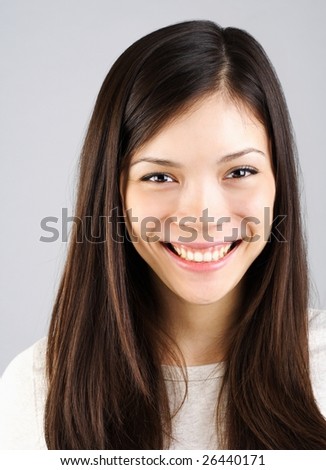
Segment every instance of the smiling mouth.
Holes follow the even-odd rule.
[[[223,258],[231,252],[236,247],[241,243],[241,240],[236,240],[236,241],[228,243],[217,245],[210,246],[209,248],[194,248],[189,245],[184,244],[164,243],[163,241],[163,245],[171,251],[172,253],[185,260],[197,263],[207,263],[214,262],[218,261]]]

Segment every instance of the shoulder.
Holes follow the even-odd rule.
[[[311,358],[312,360],[322,355],[325,360],[326,348],[326,310],[322,310],[310,309],[309,312],[308,322],[309,334],[309,346]]]
[[[314,331],[314,330],[318,330],[320,327],[324,329],[325,332],[326,326],[326,310],[317,309],[313,309],[311,308],[308,315],[309,327],[310,328]]]
[[[19,449],[23,450],[28,449],[46,449],[44,438],[43,424],[46,389],[45,360],[47,339],[43,338],[14,358],[6,369],[1,378],[0,387],[0,449]]]
[[[326,310],[321,310],[309,309],[309,339],[310,361],[310,369],[312,385],[314,390],[315,398],[322,413],[326,418]]]

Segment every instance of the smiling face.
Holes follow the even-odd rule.
[[[127,172],[125,188],[122,196],[127,219],[128,231],[132,236],[135,249],[151,268],[154,278],[158,283],[161,295],[169,297],[176,296],[184,302],[200,305],[215,304],[223,299],[238,296],[240,283],[249,267],[264,248],[270,230],[275,193],[275,186],[272,168],[269,141],[264,127],[245,106],[238,105],[221,94],[214,94],[198,102],[189,110],[172,121],[133,155]],[[270,207],[269,220],[266,220],[266,211]]]

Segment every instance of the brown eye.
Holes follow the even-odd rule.
[[[164,173],[153,173],[149,175],[147,175],[141,178],[142,181],[148,181],[156,183],[168,183],[176,181],[170,176]]]
[[[255,169],[250,167],[241,167],[231,171],[226,177],[226,178],[231,179],[238,179],[248,177],[248,176],[257,174],[259,172]]]

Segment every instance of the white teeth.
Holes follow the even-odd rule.
[[[219,253],[218,251],[214,251],[213,254],[213,260],[216,261],[220,258]]]
[[[191,261],[193,261],[194,257],[194,256],[193,252],[192,252],[188,250],[187,253],[187,259]]]
[[[179,247],[174,246],[174,248],[180,257],[181,254],[181,251]]]
[[[200,250],[193,251],[187,247],[187,249],[183,246],[177,246],[172,244],[177,254],[182,258],[189,261],[200,262],[208,262],[217,261],[222,258],[228,253],[231,246],[231,243],[218,248],[218,245],[205,250]]]
[[[194,252],[194,261],[198,262],[202,262],[203,260],[203,254],[198,251]]]

